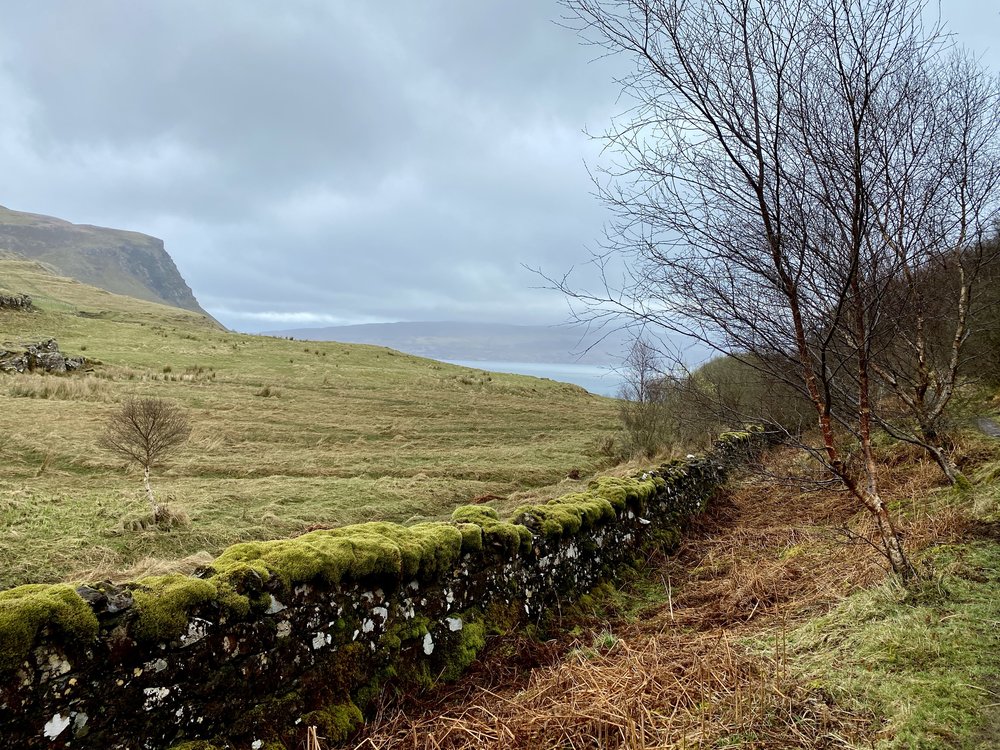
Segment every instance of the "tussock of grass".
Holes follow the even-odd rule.
[[[34,374],[10,375],[3,379],[9,384],[8,391],[9,397],[18,398],[94,401],[108,401],[111,397],[111,389],[107,382],[91,376],[49,376]]]

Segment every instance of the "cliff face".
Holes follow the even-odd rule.
[[[165,249],[161,239],[135,232],[76,224],[52,217],[14,211],[0,206],[0,247],[54,267],[59,273],[108,291],[186,309],[206,315]]]

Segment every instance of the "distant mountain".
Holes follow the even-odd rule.
[[[614,365],[620,363],[629,345],[629,336],[621,332],[612,332],[602,339],[601,334],[588,334],[583,326],[538,326],[453,322],[400,322],[333,327],[311,328],[269,332],[269,335],[311,340],[380,345],[415,355],[444,360],[457,360]]]
[[[48,265],[61,274],[110,292],[177,307],[206,315],[165,249],[162,240],[136,232],[85,225],[78,225],[53,217],[16,211],[0,206],[0,250],[7,250]]]

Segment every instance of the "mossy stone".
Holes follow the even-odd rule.
[[[320,734],[324,735],[327,741],[333,743],[341,742],[349,737],[365,721],[362,712],[351,700],[344,703],[337,704],[311,712],[301,717],[304,726],[316,726]]]
[[[136,619],[131,630],[132,636],[145,641],[160,641],[171,640],[181,635],[187,627],[190,609],[216,599],[218,594],[217,586],[211,581],[178,574],[143,578],[134,585],[133,593],[135,604]]]
[[[336,529],[314,531],[294,539],[237,544],[225,551],[212,565],[217,575],[224,575],[238,566],[248,566],[268,578],[277,576],[286,587],[321,580],[335,585],[345,580],[382,579],[397,581],[404,577],[431,578],[449,569],[462,554],[463,533],[451,523],[426,523],[410,526],[381,522],[373,522]]]
[[[73,586],[66,584],[45,585],[35,583],[0,592],[0,672],[13,670],[20,666],[34,645],[38,632],[46,625],[67,641],[84,642],[94,639],[98,631],[98,621],[91,608],[76,592]]]
[[[453,634],[453,638],[448,641],[444,667],[441,674],[443,680],[452,681],[458,679],[465,670],[474,660],[485,644],[485,623],[468,620],[463,616],[462,629]]]
[[[545,504],[524,506],[517,509],[514,517],[515,523],[538,529],[544,536],[555,538],[575,535],[581,531],[591,529],[602,523],[614,520],[616,516],[615,508],[610,501],[593,491],[587,491],[568,495],[552,500]]]
[[[452,519],[457,522],[458,528],[464,529],[473,524],[481,530],[481,544],[478,550],[474,548],[475,540],[471,538],[467,549],[463,544],[463,552],[484,552],[488,550],[497,554],[510,556],[529,551],[532,544],[531,530],[520,524],[501,521],[496,510],[492,507],[479,505],[457,507],[452,514]]]

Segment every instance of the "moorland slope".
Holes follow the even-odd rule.
[[[198,313],[111,293],[56,275],[42,265],[10,256],[0,259],[0,291],[31,294],[38,310],[31,313],[0,309],[0,341],[36,341],[55,337],[66,354],[87,356],[91,372],[65,377],[33,375],[0,376],[0,587],[65,579],[121,578],[168,570],[189,570],[237,541],[286,537],[316,526],[333,526],[375,519],[401,521],[446,517],[454,506],[484,495],[510,496],[561,481],[571,472],[586,476],[608,461],[597,447],[616,422],[615,403],[564,383],[462,368],[371,346],[296,341],[224,332]],[[139,475],[97,446],[106,418],[125,395],[162,397],[183,406],[193,422],[193,436],[165,467],[154,470],[153,487],[178,515],[180,526],[147,529]]]

